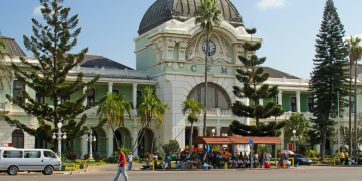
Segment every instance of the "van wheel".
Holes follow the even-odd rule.
[[[51,166],[46,166],[43,171],[42,173],[45,175],[52,175],[54,170],[53,169]]]
[[[14,166],[10,166],[8,169],[7,173],[9,174],[7,175],[17,175],[18,171],[19,171],[18,167]]]

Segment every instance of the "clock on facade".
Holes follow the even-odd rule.
[[[207,43],[207,41],[204,42],[202,46],[202,49],[205,54],[206,54],[207,50],[207,44],[209,47],[208,56],[213,56],[216,52],[216,46],[214,42],[210,40],[209,39],[209,43]]]

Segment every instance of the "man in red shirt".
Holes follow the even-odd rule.
[[[114,181],[118,181],[120,174],[123,174],[124,180],[124,181],[128,181],[128,176],[126,172],[126,157],[123,151],[121,150],[120,149],[119,156],[119,166],[117,174],[115,178],[114,177]]]

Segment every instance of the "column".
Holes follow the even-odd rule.
[[[297,104],[296,102],[297,106],[296,104],[297,108],[297,112],[301,112],[300,99],[300,91],[297,91],[296,94],[296,98]]]
[[[263,99],[259,99],[259,104],[262,105],[263,105]]]
[[[214,136],[222,136],[221,133],[222,135],[221,130],[221,123],[219,119],[217,121],[216,131],[216,135]]]
[[[32,97],[29,93],[29,89],[28,85],[25,85],[25,92],[27,92],[28,93],[30,97]],[[27,99],[25,99],[25,103],[28,103],[30,101]],[[37,99],[35,97],[36,95],[32,98],[34,98]],[[35,94],[36,94],[36,93],[35,92]]]
[[[83,103],[84,106],[87,106],[87,95]],[[85,94],[87,90],[87,86],[86,85],[83,89],[83,94]]]
[[[108,129],[107,140],[107,153],[108,157],[113,157],[113,149],[114,151],[113,146],[113,138],[114,136],[112,130]]]
[[[81,150],[80,148],[81,153],[80,158],[81,158],[83,159],[85,154],[88,154],[88,147],[87,143],[88,145],[87,137],[88,139],[87,135],[84,135],[81,137],[80,138]]]
[[[137,103],[137,84],[133,84],[132,94],[133,98],[132,100],[133,106],[133,116],[137,116],[137,109],[136,111]]]
[[[133,108],[135,109],[137,105],[137,85],[135,82],[133,85]]]
[[[221,126],[219,125],[217,125],[216,130],[216,132],[215,136],[222,136],[221,133]]]
[[[278,104],[281,105],[282,105],[282,90],[279,90],[278,97]]]
[[[108,93],[113,93],[113,82],[108,82]]]
[[[135,127],[132,127],[132,133],[131,138],[132,136],[131,140],[132,138],[132,146],[131,144],[132,148],[131,148],[132,150],[134,145],[135,145],[135,149],[133,153],[134,156],[138,156],[138,147],[137,143],[138,145],[137,141],[139,140],[137,140],[138,136],[138,131],[137,126],[133,126]]]

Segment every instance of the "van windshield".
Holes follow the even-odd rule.
[[[44,151],[44,157],[51,158],[56,158],[56,154],[55,156],[54,152],[50,151]]]

